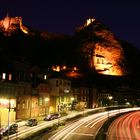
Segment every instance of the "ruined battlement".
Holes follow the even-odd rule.
[[[4,19],[0,20],[0,28],[4,33],[4,34],[8,36],[12,34],[11,33],[17,30],[17,29],[21,29],[24,33],[28,34],[28,29],[24,26],[22,24],[22,17],[10,17],[7,13],[7,15]]]

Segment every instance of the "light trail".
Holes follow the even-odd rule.
[[[114,121],[110,126],[108,130],[107,140],[140,140],[140,111],[134,111],[136,112],[131,112],[120,117],[115,120]]]
[[[60,131],[58,132],[47,140],[65,140],[72,134],[77,134],[73,131],[75,131],[80,127],[83,125],[85,126],[83,127],[88,127],[92,128],[93,127],[98,123],[108,118],[108,114],[109,116],[113,116],[117,114],[130,111],[135,110],[136,110],[140,109],[140,108],[131,108],[127,109],[118,109],[120,110],[116,109],[118,110],[108,111],[104,112],[91,115],[87,117],[83,118],[76,122],[75,122],[72,124],[66,127]],[[85,134],[79,133],[80,135],[84,135]]]

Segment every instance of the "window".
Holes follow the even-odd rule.
[[[43,97],[41,96],[40,95],[38,103],[40,107],[41,106],[43,105]]]
[[[62,85],[62,81],[60,79],[60,85]]]
[[[70,82],[68,82],[68,86],[70,86]]]
[[[20,107],[20,101],[18,101],[17,104],[17,108],[19,111]]]
[[[23,109],[25,109],[25,101],[23,101],[22,106]]]
[[[27,99],[27,109],[29,109],[29,101]]]
[[[102,59],[102,64],[104,64],[104,59]]]
[[[8,80],[11,81],[12,79],[12,74],[9,74]]]
[[[44,80],[48,79],[47,78],[47,75],[44,75]]]
[[[100,59],[98,57],[97,59],[97,64],[101,63],[100,62]]]
[[[56,80],[56,87],[58,87],[58,80]]]
[[[2,73],[2,79],[5,80],[6,78],[6,73]]]

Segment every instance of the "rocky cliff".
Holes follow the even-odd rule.
[[[123,48],[118,40],[112,32],[104,25],[100,22],[94,19],[89,24],[85,24],[86,26],[81,27],[76,34],[76,39],[77,37],[80,46],[82,46],[81,48],[81,52],[87,61],[90,67],[96,71],[101,74],[112,75],[125,75],[127,72],[125,68],[125,61],[124,52]]]

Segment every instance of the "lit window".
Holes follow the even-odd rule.
[[[20,101],[18,101],[17,104],[17,108],[19,111],[20,107]]]
[[[97,63],[99,64],[100,63],[100,59],[98,57],[97,59]]]
[[[66,66],[63,66],[62,69],[65,70],[66,68]]]
[[[60,66],[54,66],[52,67],[53,71],[61,72],[60,71]]]
[[[61,71],[60,70],[60,66],[57,66],[56,69],[57,72]]]
[[[22,106],[23,109],[25,109],[25,101],[23,101]]]
[[[48,79],[47,78],[47,75],[44,75],[44,80]]]
[[[74,71],[78,70],[77,69],[77,67],[74,67]]]
[[[3,73],[2,75],[2,79],[5,80],[6,78],[6,73]]]
[[[15,106],[15,101],[16,100],[12,99],[11,98],[10,103],[11,108],[14,108]]]
[[[9,78],[8,78],[11,82],[12,78],[12,74],[9,74]]]
[[[102,64],[104,64],[104,59],[102,59]]]

